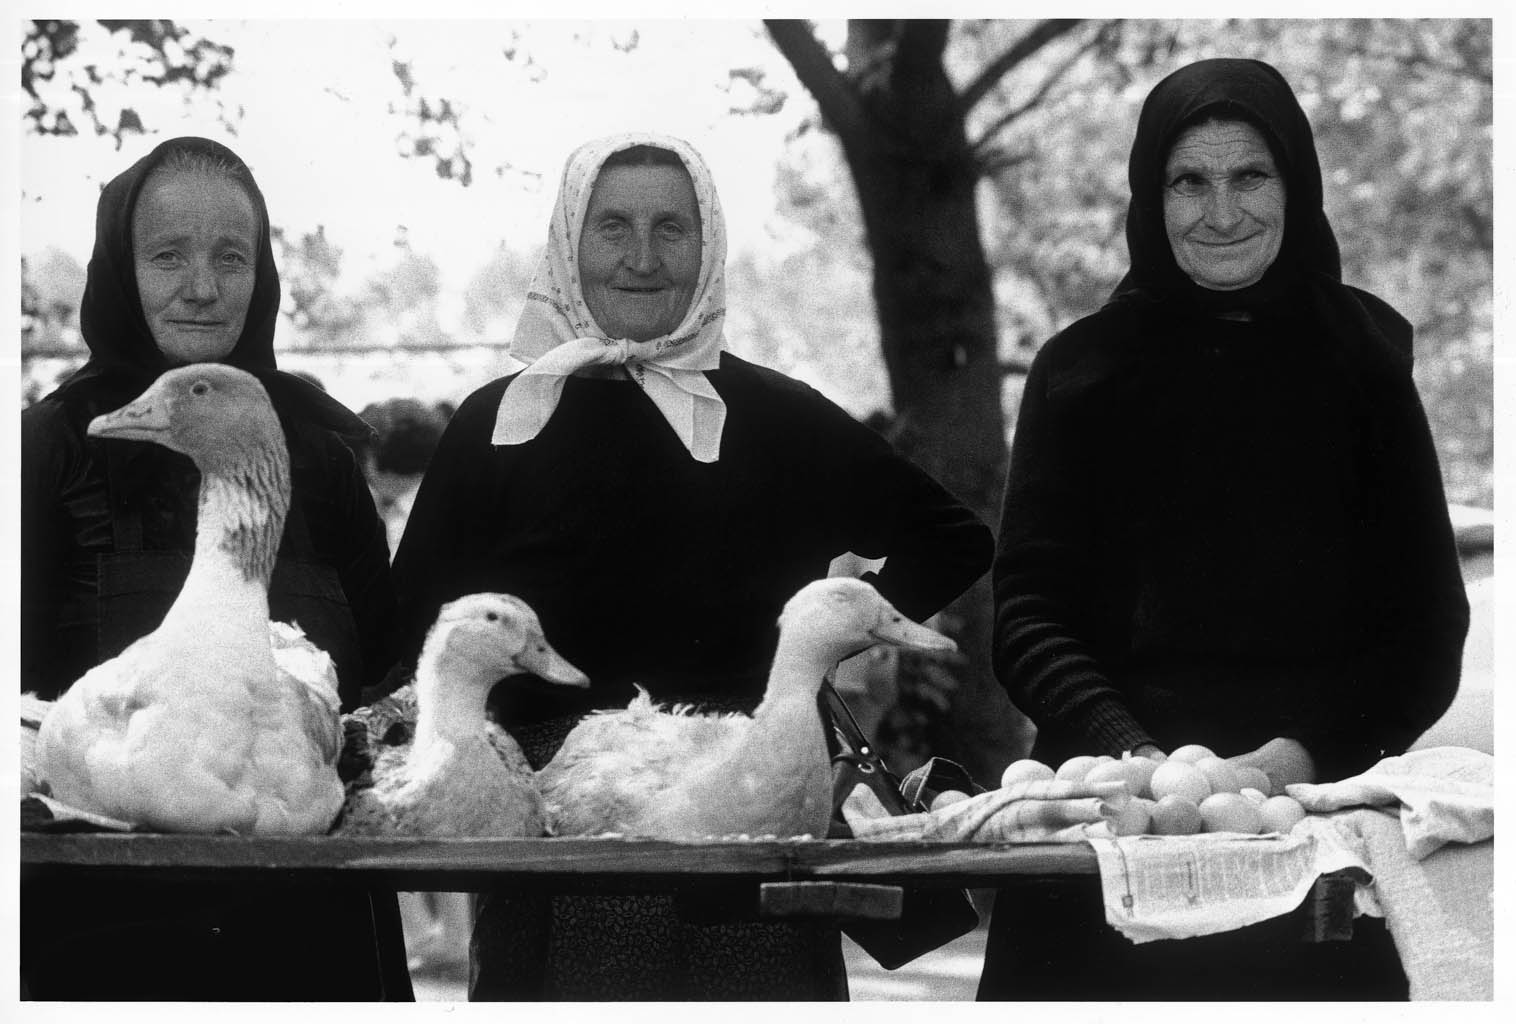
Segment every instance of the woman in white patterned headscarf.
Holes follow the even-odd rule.
[[[627,704],[638,682],[657,700],[748,712],[761,700],[782,603],[844,552],[888,560],[870,582],[906,615],[926,619],[963,591],[989,566],[989,530],[943,488],[816,390],[724,351],[726,225],[710,174],[695,149],[677,138],[633,133],[590,142],[571,154],[563,175],[544,253],[510,348],[522,368],[477,390],[457,410],[428,468],[394,566],[412,653],[443,602],[473,591],[512,592],[535,608],[555,646],[590,676],[593,686],[570,697],[515,689],[495,695],[497,716],[510,725],[539,769],[584,712]],[[474,941],[473,998],[826,998],[846,994],[836,929],[771,924],[703,929],[679,921],[666,897],[554,899],[552,907],[493,894],[482,903]]]

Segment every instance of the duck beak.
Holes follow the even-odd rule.
[[[869,634],[879,643],[920,651],[945,653],[957,651],[957,644],[950,638],[928,627],[916,623],[897,613],[880,615],[879,620]]]
[[[588,688],[591,682],[586,675],[556,652],[544,639],[528,645],[515,659],[519,668],[548,682],[578,688]]]
[[[87,428],[88,436],[150,441],[156,441],[170,429],[171,409],[167,401],[149,392],[116,411],[98,416],[91,420]]]

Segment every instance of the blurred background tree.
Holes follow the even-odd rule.
[[[1292,83],[1314,125],[1347,280],[1390,298],[1417,326],[1416,377],[1437,438],[1450,500],[1493,507],[1493,66],[1489,20],[1118,20],[854,20],[841,27],[774,21],[750,29],[773,40],[768,59],[734,61],[719,84],[734,119],[794,123],[782,145],[752,157],[772,162],[775,215],[756,245],[734,247],[729,273],[728,337],[734,351],[815,384],[860,418],[873,413],[894,442],[994,522],[1023,371],[1050,334],[1101,305],[1125,268],[1126,158],[1141,101],[1158,79],[1189,61],[1216,55],[1255,56],[1277,66]],[[319,227],[275,235],[286,292],[282,363],[336,375],[399,395],[426,379],[456,399],[490,375],[535,264],[535,249],[502,243],[461,288],[444,287],[435,260],[400,229],[384,262],[358,263]],[[22,48],[23,128],[33,135],[92,137],[119,147],[125,135],[157,132],[164,104],[202,105],[234,135],[244,113],[223,97],[239,58],[214,29],[164,22],[29,22]],[[1026,749],[1031,733],[988,672],[989,589],[982,583],[946,616],[970,657],[947,672],[905,663],[899,703],[879,737],[901,769],[934,752],[958,758],[985,780]],[[457,190],[491,178],[538,189],[558,168],[515,166],[491,112],[494,96],[453,94],[397,31],[374,57],[387,87],[345,98],[364,129],[389,134],[398,159],[414,161]],[[629,73],[658,28],[548,23],[500,25],[501,94],[516,103],[555,74]],[[82,354],[75,321],[83,268],[62,253],[28,252],[23,263],[23,356],[31,397]],[[571,56],[543,57],[552,34],[572,35]],[[313,67],[311,90],[334,90]],[[725,193],[727,207],[755,199]]]

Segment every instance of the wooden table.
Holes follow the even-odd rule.
[[[76,874],[187,882],[271,882],[293,884],[347,884],[411,891],[476,891],[509,884],[555,891],[725,890],[759,893],[759,906],[771,916],[827,916],[837,918],[888,919],[899,914],[901,888],[992,888],[1063,881],[1080,875],[1099,885],[1095,850],[1084,844],[953,844],[918,842],[863,842],[848,840],[691,843],[621,839],[424,839],[324,837],[262,838],[144,834],[58,834],[22,832],[20,869],[23,886],[30,880]],[[1352,881],[1324,875],[1301,910],[1307,937],[1319,941],[1351,935]]]

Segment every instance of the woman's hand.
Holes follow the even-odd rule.
[[[1130,755],[1134,757],[1144,757],[1159,762],[1167,761],[1167,753],[1154,744],[1146,743],[1138,746],[1129,751]]]
[[[1253,767],[1264,771],[1270,778],[1272,793],[1283,793],[1286,785],[1294,783],[1314,783],[1316,779],[1316,770],[1313,757],[1298,740],[1280,737],[1270,740],[1255,750],[1228,759],[1233,764]]]

